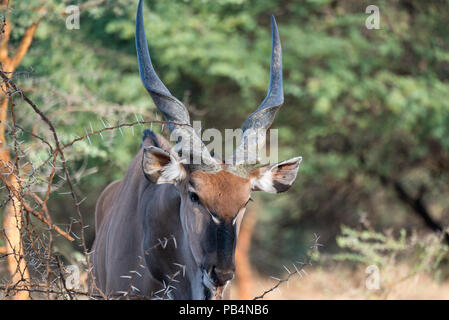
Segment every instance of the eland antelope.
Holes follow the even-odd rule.
[[[230,158],[223,161],[212,157],[196,132],[192,129],[187,108],[173,96],[156,74],[151,62],[145,34],[142,13],[142,0],[137,10],[135,39],[140,77],[155,104],[165,117],[170,131],[180,137],[173,148],[166,139],[150,130],[145,131],[141,148],[129,167],[124,178],[109,184],[98,199],[95,215],[96,238],[92,249],[93,273],[97,287],[107,296],[143,296],[151,298],[192,299],[219,299],[228,296],[227,284],[234,276],[235,269],[234,256],[240,225],[252,191],[279,193],[288,190],[296,178],[301,156],[274,164],[254,166],[257,155],[252,154],[251,144],[265,145],[265,135],[258,133],[268,131],[283,100],[281,46],[275,19],[271,16],[272,28],[272,46],[270,80],[268,94],[256,111],[244,121],[242,141]],[[188,164],[185,159],[197,155],[201,162]],[[183,149],[183,155],[179,155],[179,149]]]

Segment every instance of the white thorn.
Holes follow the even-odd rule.
[[[131,273],[135,273],[136,274],[140,277],[142,277],[142,275],[137,271],[133,271],[135,270],[129,272]]]
[[[164,287],[163,289],[161,289],[155,292],[154,294],[156,295],[166,290],[165,289]]]
[[[284,269],[290,274],[291,274],[291,271],[284,265],[283,264]]]
[[[132,290],[139,292],[141,291],[137,288],[131,285]]]
[[[298,269],[294,263],[293,265],[296,271],[297,274],[298,272],[298,275],[302,276],[301,275],[301,274],[299,270]]]
[[[89,139],[89,144],[92,144],[92,141],[90,141],[89,132],[88,134],[87,129],[83,129],[86,131],[86,137],[88,141]]]
[[[120,125],[120,121],[118,124],[118,126],[119,130],[122,136],[124,136],[122,129]]]

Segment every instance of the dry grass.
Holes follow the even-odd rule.
[[[431,276],[425,273],[418,273],[411,276],[411,268],[403,264],[391,267],[386,270],[380,270],[380,290],[370,290],[366,288],[365,283],[368,275],[365,272],[365,268],[361,267],[355,270],[344,266],[339,266],[332,269],[324,269],[319,267],[308,269],[308,275],[300,279],[299,277],[292,278],[287,285],[282,285],[280,289],[267,294],[266,299],[311,300],[329,299],[334,300],[349,299],[353,300],[368,299],[385,299],[392,300],[399,299],[403,300],[412,299],[449,299],[449,281],[440,283],[432,279]],[[258,276],[254,282],[256,283],[253,287],[254,294],[258,294],[263,291],[262,288],[268,288],[272,286],[275,280],[265,277]],[[234,285],[232,289],[231,298],[238,299],[238,286]]]

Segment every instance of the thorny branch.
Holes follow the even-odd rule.
[[[25,242],[24,254],[0,252],[2,258],[12,255],[27,261],[27,268],[38,274],[45,283],[37,279],[28,279],[22,275],[19,281],[12,283],[0,284],[0,292],[3,292],[3,300],[15,292],[24,291],[47,296],[49,298],[76,299],[80,298],[101,299],[172,299],[171,292],[176,290],[176,286],[184,272],[185,265],[177,264],[178,270],[171,275],[167,275],[167,281],[163,280],[161,289],[148,296],[142,295],[137,287],[133,287],[133,280],[137,277],[142,276],[138,270],[131,270],[129,275],[122,275],[131,281],[128,290],[107,296],[96,287],[91,274],[92,267],[84,235],[84,225],[80,209],[80,202],[74,188],[64,152],[78,142],[86,140],[91,144],[90,137],[108,131],[118,130],[122,133],[121,128],[156,123],[164,125],[172,124],[181,125],[191,125],[173,122],[156,120],[146,121],[136,117],[136,121],[114,125],[103,122],[103,128],[95,130],[91,126],[90,130],[86,130],[85,135],[76,138],[67,143],[62,144],[53,123],[27,95],[17,86],[7,72],[0,70],[0,77],[3,82],[4,93],[11,102],[11,113],[14,120],[10,130],[14,148],[15,158],[8,163],[1,164],[9,171],[1,173],[0,178],[10,195],[4,203],[11,202],[14,197],[20,201],[23,212],[17,213],[24,215],[27,224],[16,227],[20,229]],[[53,250],[53,231],[70,241],[78,241],[83,250],[86,270],[88,278],[84,289],[72,288],[67,286],[65,268],[59,256],[55,256]],[[77,216],[69,225],[68,230],[64,230],[53,223],[47,203],[54,188],[53,179],[56,174],[57,160],[61,160],[64,180],[68,187]],[[19,96],[47,126],[51,132],[52,142],[34,132],[28,131],[16,123],[13,98],[15,94]],[[18,140],[18,130],[28,134],[36,141],[47,146],[49,150],[49,157],[36,169],[32,164],[20,167],[18,159],[26,157]],[[305,262],[293,263],[294,272],[285,266],[288,275],[282,279],[274,278],[277,283],[252,300],[264,299],[267,294],[279,288],[283,283],[287,283],[295,276],[303,277],[306,273],[305,267],[311,264],[313,252],[320,246],[317,235]],[[23,174],[32,167],[31,177],[48,164],[51,166],[45,194],[43,198],[28,190],[32,181],[27,184]],[[176,238],[171,236],[160,240],[150,250],[160,247],[164,250],[170,240],[176,246]],[[30,213],[47,227],[47,234],[41,232],[29,217]],[[20,190],[11,184],[7,178],[13,174],[21,184]],[[73,224],[79,225],[80,236],[76,235],[72,229]],[[143,258],[139,257],[139,267],[143,267]]]
[[[32,100],[14,83],[11,73],[0,69],[0,80],[2,85],[3,93],[10,102],[10,111],[14,124],[1,123],[9,130],[12,143],[10,147],[14,151],[15,157],[8,162],[2,161],[2,171],[0,178],[9,195],[0,206],[5,206],[17,199],[20,203],[20,207],[15,213],[24,217],[24,223],[16,226],[23,239],[24,247],[20,251],[6,252],[2,249],[0,258],[11,256],[26,262],[26,269],[37,275],[37,278],[26,277],[20,269],[15,272],[21,275],[19,280],[0,285],[0,291],[4,299],[18,292],[25,291],[54,298],[73,299],[85,297],[95,299],[113,299],[117,298],[148,299],[170,298],[170,292],[173,288],[171,282],[175,282],[177,274],[171,276],[167,285],[164,281],[164,289],[162,294],[149,297],[138,294],[138,289],[132,286],[132,281],[126,295],[120,292],[110,296],[106,296],[96,287],[91,274],[92,267],[84,235],[85,226],[81,214],[79,201],[67,165],[65,151],[71,147],[77,142],[87,139],[91,144],[90,135],[101,135],[106,131],[118,130],[122,133],[121,128],[154,123],[165,125],[171,124],[186,125],[178,123],[157,120],[147,121],[136,117],[136,121],[128,123],[121,123],[114,126],[104,123],[103,129],[86,131],[85,135],[76,138],[66,144],[62,144],[55,127],[52,122]],[[53,248],[53,231],[70,241],[78,242],[82,248],[87,277],[84,284],[85,290],[69,288],[66,284],[65,268],[59,256],[55,256]],[[62,170],[64,177],[62,182],[68,186],[77,218],[72,220],[68,225],[68,230],[64,230],[53,223],[47,203],[53,190],[55,189],[54,180],[58,170]],[[32,131],[26,130],[16,122],[14,96],[19,96],[45,124],[50,131],[52,142]],[[20,132],[29,134],[33,140],[47,146],[49,151],[49,158],[36,168],[29,160],[25,165],[21,165],[21,160],[26,159],[26,153],[22,147],[22,143],[18,138]],[[42,183],[42,179],[36,176],[49,164],[50,170],[47,174],[47,184],[43,198],[34,193],[29,190],[36,182]],[[44,231],[30,219],[30,215],[36,218],[47,227]],[[176,245],[176,239],[171,238],[162,240],[155,246],[165,247],[167,240],[173,240]],[[20,189],[9,181],[12,175],[19,184]],[[72,229],[74,225],[78,225],[80,235],[76,235]],[[6,234],[3,229],[4,239]],[[62,164],[62,168],[56,164]],[[5,242],[9,241],[6,236]]]
[[[294,272],[284,265],[283,268],[287,271],[288,275],[284,278],[280,279],[275,277],[270,277],[277,282],[271,287],[258,296],[254,297],[253,300],[258,300],[263,299],[268,294],[279,288],[283,283],[288,283],[294,276],[298,276],[300,278],[307,274],[305,267],[308,266],[312,266],[313,253],[317,251],[322,244],[318,243],[319,237],[314,233],[313,245],[311,246],[306,258],[305,261],[296,261],[296,264],[293,263]],[[296,265],[297,264],[299,265],[299,267]]]

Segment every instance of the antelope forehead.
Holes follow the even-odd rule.
[[[232,218],[242,206],[247,202],[251,188],[249,179],[240,177],[225,171],[221,171],[215,174],[200,172],[196,172],[192,174],[191,179],[196,190],[201,200],[208,209],[225,218]]]
[[[212,187],[217,189],[214,190],[231,188],[235,187],[239,187],[243,189],[249,188],[250,182],[249,178],[244,178],[224,170],[222,170],[216,173],[208,173],[201,171],[196,171],[191,174],[191,181],[193,182],[194,186],[203,189]]]

